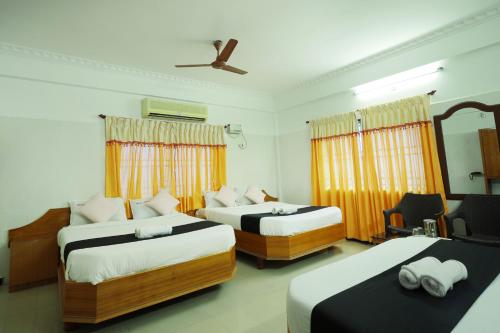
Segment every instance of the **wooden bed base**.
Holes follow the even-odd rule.
[[[345,223],[341,223],[290,236],[265,236],[238,230],[235,230],[236,242],[236,250],[255,256],[257,259],[257,266],[259,269],[264,268],[265,260],[291,260],[319,251],[332,247],[336,241],[346,238]]]
[[[107,280],[96,285],[65,280],[64,265],[58,263],[60,256],[57,241],[57,233],[63,227],[69,225],[70,212],[69,208],[49,209],[42,217],[27,225],[16,229],[9,230],[9,245],[11,250],[9,290],[14,291],[42,284],[58,281],[59,285],[63,321],[66,329],[71,329],[75,323],[97,323],[115,317],[227,281],[234,277],[236,268],[234,247],[226,252],[126,276]]]
[[[155,269],[131,275],[107,280],[96,285],[89,283],[82,283],[65,280],[64,271],[64,265],[60,265],[58,276],[63,320],[67,329],[71,329],[75,323],[97,323],[140,309],[227,281],[233,278],[236,270],[235,259],[235,251],[234,247],[229,251],[173,265]]]

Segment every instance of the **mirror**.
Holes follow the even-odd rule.
[[[465,194],[500,194],[500,151],[498,143],[498,133],[496,127],[496,115],[500,118],[500,105],[487,105],[476,102],[464,102],[450,108],[443,114],[434,117],[434,123],[439,156],[447,200],[461,200]]]
[[[484,180],[484,171],[481,145],[480,140],[480,132],[489,129],[493,129],[493,135],[496,135],[494,119],[493,113],[484,112],[477,109],[465,108],[456,112],[442,123],[443,134],[450,189],[450,193],[461,193],[486,194],[487,191]]]

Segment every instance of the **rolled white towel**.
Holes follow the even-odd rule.
[[[277,215],[282,214],[282,212],[285,210],[281,207],[273,207],[271,212],[273,215]]]
[[[297,212],[297,209],[295,208],[286,208],[282,209],[279,213],[281,215],[287,215],[292,214]]]
[[[448,291],[452,289],[454,283],[467,279],[468,275],[468,271],[464,264],[456,260],[447,260],[433,270],[423,275],[421,281],[423,287],[430,295],[437,297],[445,297]]]
[[[135,229],[135,237],[139,239],[143,239],[150,238],[155,237],[153,236],[167,235],[172,233],[172,226],[163,224],[160,224],[156,225],[150,225],[140,226]]]
[[[421,277],[426,273],[432,271],[442,263],[435,257],[425,257],[417,261],[411,263],[407,265],[403,265],[399,273],[399,281],[402,286],[407,289],[411,290],[419,288],[421,283]]]

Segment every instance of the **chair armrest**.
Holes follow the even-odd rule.
[[[440,218],[440,217],[444,215],[445,211],[444,208],[443,210],[435,214],[434,215],[436,220]]]
[[[397,227],[390,225],[388,227],[387,225],[386,233],[387,231],[387,230],[394,231],[399,234],[406,235],[412,235],[413,231],[408,229]]]
[[[454,239],[461,240],[461,241],[473,243],[485,245],[494,246],[500,247],[500,240],[489,240],[477,238],[476,237],[466,236],[455,234],[453,234],[452,237]]]
[[[383,210],[385,226],[386,235],[387,234],[389,230],[388,229],[391,224],[390,218],[392,214],[397,213],[399,213],[399,209],[395,208],[390,208],[392,209]]]

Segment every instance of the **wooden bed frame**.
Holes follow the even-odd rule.
[[[265,266],[265,260],[292,260],[306,255],[333,247],[335,242],[346,237],[345,223],[341,223],[332,225],[291,236],[266,236],[239,230],[235,230],[236,242],[236,250],[255,256],[257,260],[257,267],[262,270]],[[266,195],[264,202],[273,201],[278,201],[278,198],[271,196],[264,190],[261,191]]]
[[[292,260],[306,255],[333,247],[335,242],[345,238],[346,233],[344,223],[337,224],[290,236],[265,236],[238,230],[235,230],[236,242],[236,250],[255,256],[257,260],[257,266],[260,270],[265,267],[265,260]]]
[[[62,309],[62,317],[66,328],[70,329],[76,323],[97,323],[140,309],[230,280],[235,274],[235,252],[234,247],[226,252],[200,258],[170,266],[154,269],[139,273],[107,280],[96,285],[89,283],[82,283],[64,280],[64,267],[61,263],[58,272],[59,287]]]
[[[58,280],[61,301],[62,319],[67,330],[72,329],[77,323],[97,323],[143,308],[227,281],[233,278],[236,271],[235,248],[231,248],[229,251],[147,271],[107,280],[96,285],[65,280],[64,265],[59,260],[59,251],[57,243],[57,233],[64,226],[69,224],[69,208],[50,209],[50,210],[40,218],[26,226],[9,231],[9,244],[11,248],[11,268],[10,291],[13,291]]]

